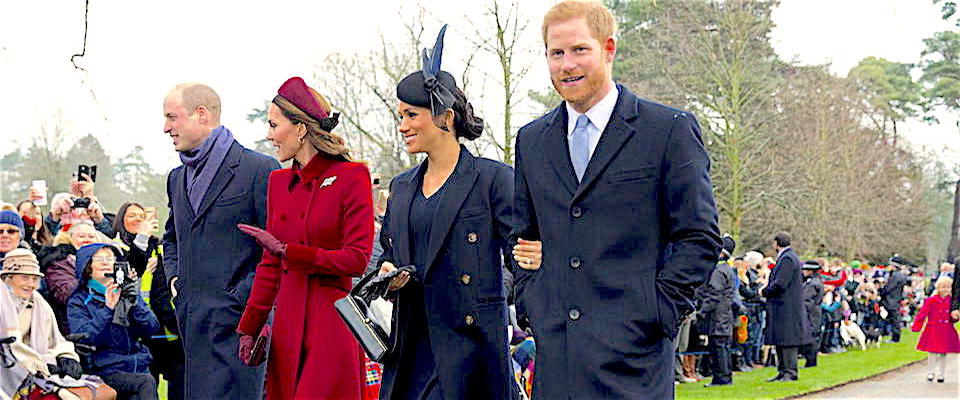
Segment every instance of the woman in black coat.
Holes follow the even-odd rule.
[[[380,236],[383,253],[379,261],[382,274],[398,266],[415,265],[414,274],[402,273],[391,282],[391,290],[397,290],[398,324],[396,335],[398,351],[394,358],[385,360],[380,399],[511,399],[517,394],[510,367],[507,344],[507,310],[502,271],[507,252],[513,194],[513,173],[511,168],[501,163],[473,156],[457,142],[459,138],[476,139],[482,132],[482,120],[473,115],[472,108],[450,74],[439,70],[439,50],[436,46],[432,59],[424,60],[425,71],[410,74],[398,84],[400,130],[409,153],[427,153],[427,159],[418,166],[396,177],[391,184],[391,192]],[[443,29],[437,43],[442,43]]]

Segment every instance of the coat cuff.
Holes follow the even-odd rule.
[[[300,269],[306,269],[314,263],[316,252],[315,248],[297,244],[288,244],[286,250],[285,256],[288,268],[297,270]]]

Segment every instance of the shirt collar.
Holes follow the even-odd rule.
[[[778,252],[778,258],[786,251],[791,248],[789,247],[791,246],[786,246],[788,247],[781,248]]]
[[[568,102],[564,102],[568,116],[568,121],[573,122],[568,124],[568,135],[572,134],[575,127],[575,122],[579,116],[583,114],[587,115],[591,123],[597,128],[599,132],[603,132],[609,121],[614,111],[619,94],[619,88],[615,83],[611,83],[612,88],[600,101],[584,113],[577,112]]]

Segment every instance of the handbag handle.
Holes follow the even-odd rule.
[[[416,271],[416,266],[412,265],[407,265],[383,275],[379,275],[379,270],[372,271],[361,279],[351,291],[350,295],[361,299],[368,303],[378,297],[386,295],[390,281],[395,277],[402,272],[407,272],[412,276]]]

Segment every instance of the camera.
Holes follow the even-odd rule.
[[[90,166],[81,164],[78,166],[78,170],[77,177],[78,181],[86,181],[85,175],[89,176],[91,182],[96,182],[97,168],[96,164]]]
[[[87,208],[90,206],[91,202],[90,198],[81,197],[73,199],[72,207],[71,208],[75,209],[80,208]]]
[[[129,263],[125,261],[116,261],[114,264],[114,272],[105,275],[108,277],[112,277],[118,285],[122,287],[127,282],[132,282]]]

